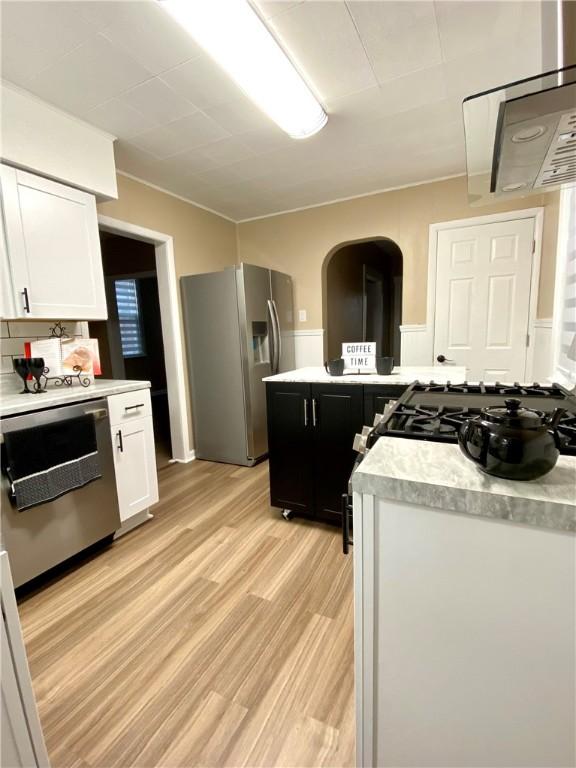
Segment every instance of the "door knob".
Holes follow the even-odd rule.
[[[436,359],[438,360],[436,361],[440,363],[449,362],[453,362],[453,360],[447,359],[443,354],[439,354]]]

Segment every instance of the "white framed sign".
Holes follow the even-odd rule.
[[[375,357],[376,359],[376,342],[352,342],[342,344],[342,356],[345,362],[345,370],[350,370],[370,372],[374,372],[376,368]]]

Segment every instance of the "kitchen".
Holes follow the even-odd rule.
[[[573,69],[503,90],[503,85],[574,65],[572,3],[346,2],[197,3],[188,20],[180,2],[22,2],[2,1],[2,448],[13,476],[2,475],[3,658],[3,714],[2,765],[574,765],[574,460],[570,447],[574,358],[572,133],[550,115],[575,109]],[[30,362],[55,350],[89,348],[95,322],[110,324],[121,315],[106,289],[100,253],[109,237],[133,239],[154,249],[172,460],[156,468],[153,401],[148,380],[117,380],[100,349],[103,374],[83,387],[74,369],[35,374]],[[458,434],[484,406],[504,408],[504,399],[547,414],[538,434],[558,436],[546,474],[530,480],[499,479],[480,471],[457,447]],[[274,101],[269,113],[232,66],[261,54],[241,42],[274,39],[281,73],[298,80],[309,137],[294,139],[296,111]],[[522,142],[502,142],[495,190],[489,187],[497,117],[504,138],[522,97],[530,94],[545,132]],[[42,474],[70,461],[86,474],[44,503],[24,507],[24,490],[38,491],[32,459]],[[344,361],[343,344],[372,344],[363,372]],[[134,289],[125,334],[144,328]],[[34,388],[56,373],[43,394],[19,394],[22,387]],[[461,439],[475,459],[492,455]],[[243,30],[217,49],[225,29]],[[17,445],[31,426],[38,440]],[[555,134],[564,145],[547,158]],[[14,477],[18,454],[26,471]]]

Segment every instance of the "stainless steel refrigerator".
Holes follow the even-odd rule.
[[[294,368],[294,317],[292,283],[291,276],[247,263],[218,272],[181,277],[181,286],[187,344],[189,378],[196,458],[251,466],[268,452],[264,377]]]

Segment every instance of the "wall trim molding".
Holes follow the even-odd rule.
[[[193,200],[173,192],[167,189],[154,184],[141,178],[117,168],[116,173],[162,193],[194,206],[226,220],[236,225],[238,222],[222,213],[201,204]]]
[[[192,449],[190,439],[190,428],[184,379],[185,373],[182,332],[179,313],[179,296],[172,236],[99,214],[98,219],[99,228],[105,231],[150,243],[155,246],[155,251],[161,318],[162,334],[165,356],[172,450],[175,459],[187,462]]]
[[[435,317],[437,270],[437,255],[438,235],[440,231],[462,227],[494,223],[519,219],[534,219],[534,236],[535,246],[532,261],[532,266],[529,309],[527,332],[530,336],[531,341],[526,350],[526,358],[524,379],[529,381],[533,376],[534,360],[534,331],[536,319],[541,258],[544,211],[543,206],[525,209],[508,211],[500,213],[476,216],[463,219],[433,223],[429,227],[428,274],[427,303],[427,324],[430,331],[432,354],[434,353]]]
[[[296,337],[301,336],[311,336],[324,335],[324,328],[318,329],[307,329],[288,331],[284,332],[288,335],[291,334]]]
[[[428,326],[425,324],[400,324],[400,333],[415,332],[425,332],[428,330]]]
[[[551,329],[553,326],[553,318],[539,318],[534,321],[533,326],[535,328],[547,328]]]
[[[290,209],[283,210],[268,214],[237,220],[236,223],[241,224],[288,214],[349,201],[381,194],[434,183],[448,180],[465,176],[467,174],[461,173],[451,175],[433,178],[407,184],[378,189],[373,191],[345,197],[337,198],[322,202]]]

